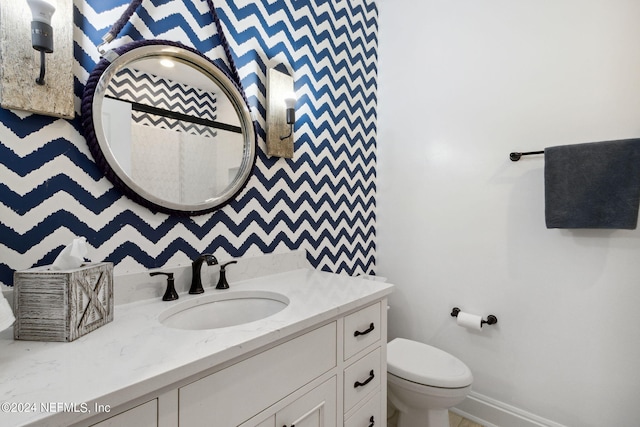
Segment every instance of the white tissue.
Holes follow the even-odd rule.
[[[11,308],[8,302],[5,298],[1,290],[0,291],[0,332],[10,327],[15,322],[15,318]]]
[[[51,269],[54,270],[66,270],[78,268],[85,262],[84,258],[87,253],[86,239],[82,237],[73,240],[70,244],[66,246],[53,262]]]
[[[459,312],[457,316],[457,325],[473,330],[482,331],[482,317],[478,315],[471,314],[464,312]]]

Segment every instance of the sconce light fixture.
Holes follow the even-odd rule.
[[[0,108],[25,111],[37,114],[70,119],[76,118],[74,84],[74,65],[77,61],[74,57],[74,4],[78,0],[0,0]]]
[[[45,69],[45,53],[53,53],[53,28],[51,24],[51,19],[56,10],[56,5],[55,0],[26,0],[32,12],[31,32],[32,40],[32,45],[34,49],[40,52],[40,74],[36,81],[37,84],[44,85]]]
[[[267,155],[288,158],[293,158],[293,133],[295,121],[295,110],[296,98],[294,92],[293,77],[286,73],[274,68],[267,69],[267,103],[266,107]]]

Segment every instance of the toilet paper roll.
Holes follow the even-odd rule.
[[[480,316],[464,312],[459,312],[457,316],[457,325],[473,330],[482,331],[482,317]]]

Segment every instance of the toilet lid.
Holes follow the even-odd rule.
[[[406,380],[425,385],[444,388],[461,388],[471,385],[473,378],[471,371],[464,363],[455,357],[441,350],[423,343],[401,338],[397,338],[388,343],[387,352],[387,369],[389,373]]]

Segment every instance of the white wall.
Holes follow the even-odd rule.
[[[378,272],[398,286],[390,301],[390,337],[403,336],[436,345],[465,361],[475,374],[474,391],[567,426],[623,426],[640,424],[640,230],[547,230],[544,221],[543,156],[532,156],[515,163],[508,159],[509,152],[539,150],[547,146],[625,138],[640,137],[640,3],[636,0],[493,0],[379,0],[380,19],[378,187]],[[480,334],[456,326],[449,314],[454,305],[478,314],[496,314],[500,323]]]

